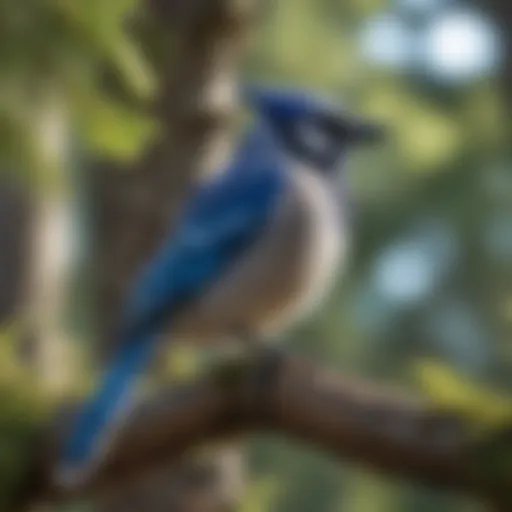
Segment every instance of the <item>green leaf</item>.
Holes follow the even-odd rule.
[[[124,22],[134,5],[133,0],[112,0],[108,2],[101,0],[92,0],[85,2],[78,0],[56,0],[58,7],[68,20],[96,53],[117,69],[127,86],[133,94],[142,99],[148,99],[155,92],[156,82],[154,74],[136,43],[129,38],[124,29]]]
[[[149,140],[154,136],[157,129],[156,123],[151,119],[107,98],[99,92],[82,97],[78,119],[80,134],[90,149],[104,155],[123,160],[131,160],[137,157],[146,146]]]
[[[416,363],[416,373],[421,387],[437,407],[457,413],[471,422],[477,429],[489,430],[500,429],[507,425],[512,425],[512,397],[504,395],[464,376],[458,374],[447,365],[440,362],[424,360]]]

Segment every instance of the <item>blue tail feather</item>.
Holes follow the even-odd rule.
[[[149,362],[153,353],[158,337],[153,334],[149,339],[134,339],[125,344],[115,356],[115,360],[104,376],[101,383],[94,396],[79,413],[75,420],[75,425],[66,443],[62,462],[65,467],[78,467],[86,465],[93,459],[107,429],[111,422],[116,420],[116,416],[124,402],[129,396],[137,377]]]

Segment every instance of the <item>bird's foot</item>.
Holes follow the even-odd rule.
[[[259,358],[268,348],[272,344],[269,338],[257,333],[245,331],[245,332],[242,331],[239,335],[239,339],[242,343],[241,344],[244,348],[245,353],[246,357],[253,360]]]

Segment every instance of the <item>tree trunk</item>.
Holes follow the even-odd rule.
[[[162,125],[160,137],[140,164],[128,171],[111,165],[98,167],[94,185],[96,229],[95,260],[97,280],[99,347],[105,357],[112,349],[111,342],[115,340],[123,300],[128,286],[171,227],[173,215],[185,197],[189,184],[203,173],[211,172],[221,163],[229,145],[229,125],[236,107],[234,95],[237,63],[243,41],[242,37],[248,21],[252,2],[235,0],[199,1],[148,0],[151,33],[168,40],[171,32],[173,47],[157,65],[162,79],[162,87],[156,110]],[[142,506],[148,512],[214,512],[231,509],[241,486],[230,484],[241,471],[241,455],[239,450],[228,448],[215,456],[199,456],[183,462],[177,467],[167,469],[117,496],[111,495],[98,508],[106,512],[138,510]]]
[[[25,188],[18,181],[6,174],[0,176],[0,245],[1,249],[0,254],[0,324],[6,323],[17,314],[27,282],[28,276],[29,244],[31,232],[32,208],[32,199]]]
[[[33,368],[38,380],[50,395],[62,395],[74,377],[71,346],[66,338],[62,320],[71,270],[71,224],[70,199],[50,193],[42,195],[34,206],[33,233],[30,255],[30,274],[25,306],[30,339],[26,340],[25,359]]]

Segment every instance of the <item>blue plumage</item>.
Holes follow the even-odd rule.
[[[209,179],[194,190],[178,221],[176,231],[166,239],[154,258],[149,262],[129,294],[124,314],[119,347],[94,396],[79,414],[64,447],[60,476],[69,481],[69,470],[84,470],[94,458],[106,431],[129,394],[135,379],[152,358],[160,336],[166,326],[170,327],[183,306],[201,297],[203,293],[228,272],[251,246],[260,240],[265,227],[274,220],[272,215],[279,200],[289,187],[293,170],[289,164],[290,160],[301,161],[327,179],[337,167],[349,144],[375,138],[379,130],[332,110],[332,105],[311,95],[292,91],[250,88],[248,97],[259,115],[255,128],[251,129],[226,172]],[[267,261],[261,270],[266,274],[273,262]],[[312,222],[316,220],[315,211],[310,210]],[[330,185],[324,187],[330,192]]]
[[[92,455],[107,425],[128,397],[134,380],[150,360],[158,343],[159,335],[167,323],[172,324],[173,311],[178,310],[180,305],[198,295],[227,269],[240,253],[247,249],[266,224],[272,208],[284,186],[285,173],[281,167],[274,144],[262,126],[250,133],[230,168],[224,173],[199,186],[193,194],[182,215],[176,232],[166,240],[131,291],[125,313],[120,346],[94,397],[81,412],[76,420],[76,426],[65,446],[64,465],[74,467],[86,463]]]

